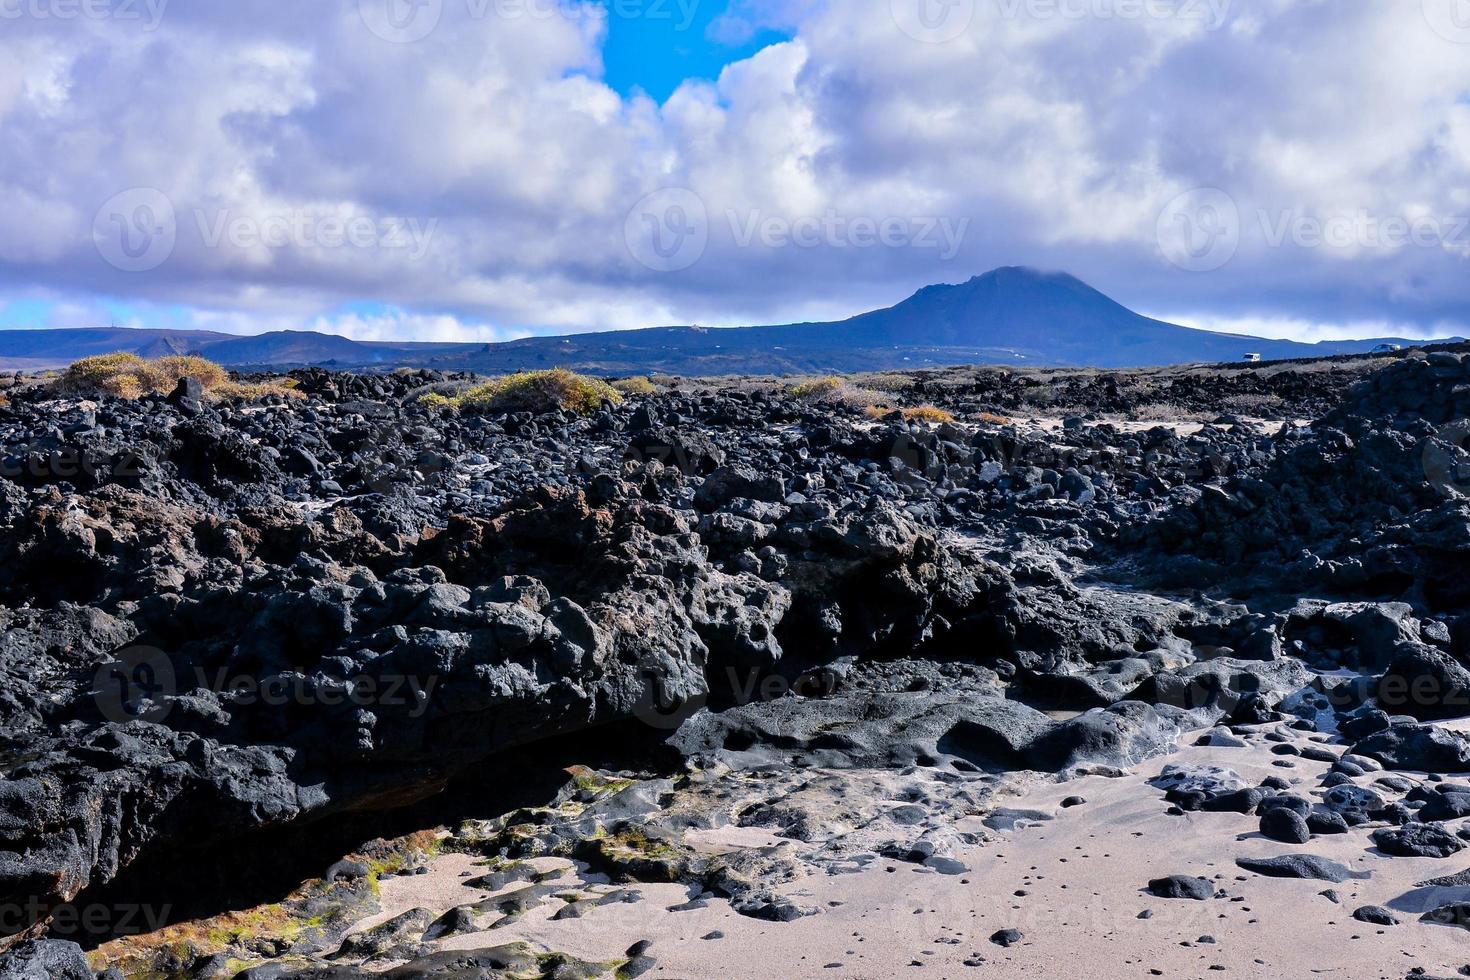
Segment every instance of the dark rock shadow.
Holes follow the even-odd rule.
[[[546,805],[567,781],[566,767],[574,765],[662,774],[677,756],[663,753],[652,730],[635,722],[584,731],[506,753],[454,776],[442,791],[424,800],[397,808],[348,811],[303,825],[253,833],[222,847],[216,841],[193,848],[173,840],[146,850],[114,881],[85,890],[70,904],[75,908],[144,909],[148,926],[160,927],[278,903],[304,883],[323,876],[331,865],[374,839],[393,839],[438,826],[452,827],[463,820],[488,818],[520,808]],[[72,928],[51,930],[50,938],[75,941],[87,951],[119,937],[118,931],[88,931],[86,915],[57,916]],[[119,922],[119,916],[106,916],[109,925]],[[144,916],[125,920],[136,925]]]
[[[1470,887],[1421,886],[1413,889],[1385,903],[1392,910],[1416,915],[1420,915],[1442,907],[1460,903],[1470,902]]]

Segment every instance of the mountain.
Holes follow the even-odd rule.
[[[203,331],[180,331],[156,329],[112,328],[108,329],[0,330],[0,370],[39,370],[63,367],[83,357],[121,351],[151,358],[179,354],[201,354],[225,365],[262,368],[326,365],[357,369],[387,368],[422,364],[434,357],[449,357],[481,349],[484,345],[361,342],[338,336],[307,331],[282,331],[246,336]]]
[[[254,336],[234,337],[201,348],[201,352],[221,363],[233,365],[336,365],[361,368],[376,367],[392,368],[405,365],[418,365],[433,357],[445,357],[480,349],[485,345],[359,342],[341,336],[301,331],[279,331]]]
[[[1408,346],[1423,341],[1389,338],[1307,344],[1191,329],[1138,315],[1071,275],[1007,266],[957,285],[928,286],[896,306],[836,322],[720,329],[673,327],[521,340],[436,359],[436,365],[491,373],[557,365],[610,374],[657,372],[676,374],[761,374],[862,371],[962,364],[1128,367],[1197,362],[1230,362],[1258,353],[1264,359],[1306,358],[1367,352],[1384,343]]]
[[[1141,316],[1069,274],[1006,266],[956,285],[930,285],[895,306],[840,321],[721,329],[670,327],[533,338],[498,344],[366,343],[314,332],[283,331],[245,337],[197,331],[137,330],[0,330],[0,370],[60,367],[82,356],[120,350],[151,356],[188,350],[232,366],[266,368],[318,365],[364,370],[410,366],[495,373],[558,366],[607,375],[662,373],[693,375],[847,372],[964,364],[1119,368],[1195,362],[1232,362],[1254,353],[1267,360],[1318,357],[1367,352],[1382,344],[1411,345],[1424,341],[1390,338],[1308,344],[1191,329]]]
[[[63,366],[83,357],[122,351],[133,352],[152,357],[198,348],[213,343],[236,339],[231,335],[206,331],[184,331],[160,329],[89,328],[81,329],[0,330],[0,370],[38,370]]]
[[[1322,346],[1195,330],[1141,316],[1070,275],[1007,266],[957,286],[930,286],[894,307],[822,327],[841,334],[847,343],[900,346],[910,337],[940,347],[992,350],[1024,360],[1050,365],[1128,367],[1199,361],[1236,361],[1251,352],[1271,359],[1322,354]],[[1369,350],[1382,340],[1346,344],[1344,349]]]

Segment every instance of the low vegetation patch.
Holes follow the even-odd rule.
[[[118,353],[84,358],[72,364],[63,374],[57,385],[62,392],[82,396],[107,395],[130,399],[139,397],[145,393],[147,361],[133,354]]]
[[[298,382],[288,378],[283,380],[254,383],[246,383],[227,381],[210,392],[215,398],[227,400],[239,398],[251,400],[272,396],[295,400],[306,398],[304,394],[296,390]]]
[[[613,387],[626,396],[647,396],[657,394],[658,388],[649,377],[633,377],[613,382]]]
[[[585,416],[596,413],[605,401],[615,405],[623,402],[623,394],[612,385],[599,379],[583,376],[564,369],[553,369],[509,375],[468,390],[457,396],[446,396],[435,393],[426,396],[420,401],[427,406],[468,411],[512,412],[517,411],[545,412],[563,409]]]
[[[1270,411],[1279,411],[1285,404],[1285,400],[1278,395],[1268,394],[1243,394],[1228,396],[1219,400],[1221,407],[1235,412]]]
[[[825,376],[808,379],[798,383],[792,387],[791,394],[798,399],[807,400],[824,400],[834,397],[846,386],[842,378],[835,376]]]
[[[955,422],[955,416],[948,411],[933,405],[922,405],[916,407],[901,409],[905,419],[909,421],[917,421],[937,424]]]
[[[333,946],[347,929],[381,909],[379,880],[419,865],[439,852],[441,843],[436,831],[423,831],[402,838],[370,841],[361,852],[346,857],[367,869],[366,876],[307,880],[278,902],[244,910],[228,911],[209,918],[165,924],[157,932],[122,936],[95,949],[87,958],[96,971],[114,968],[128,978],[178,977],[209,959],[225,961],[231,968],[220,975],[233,976],[268,961],[289,962],[293,953],[314,951],[330,940]]]
[[[840,390],[834,400],[837,403],[848,407],[868,410],[875,407],[884,406],[892,406],[894,402],[894,397],[892,393],[848,385]]]
[[[847,380],[836,376],[826,376],[804,380],[789,389],[792,396],[801,400],[870,411],[878,407],[887,407],[891,412],[894,398],[891,393],[854,385]]]
[[[898,411],[906,421],[933,423],[953,422],[955,418],[950,412],[933,405],[926,404],[915,407],[901,408],[896,405],[897,397],[892,393],[854,385],[839,376],[823,376],[803,380],[790,388],[791,395],[798,399],[832,405],[839,405],[862,410],[869,418],[882,419]]]
[[[289,382],[246,384],[232,381],[225,368],[202,357],[178,355],[148,360],[130,353],[115,353],[84,358],[68,367],[54,383],[55,389],[61,394],[79,397],[114,397],[132,400],[151,394],[170,394],[181,379],[190,378],[198,381],[207,396],[215,399],[254,398],[276,395],[283,397],[299,397]]]
[[[955,416],[946,410],[930,405],[907,408],[897,408],[887,405],[875,405],[866,408],[866,414],[872,419],[884,419],[896,411],[907,421],[913,421],[938,424],[955,421]]]

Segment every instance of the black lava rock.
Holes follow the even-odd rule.
[[[1301,844],[1309,842],[1311,838],[1311,832],[1304,817],[1295,811],[1286,807],[1275,807],[1265,811],[1260,820],[1260,832],[1268,838],[1286,843]]]
[[[1186,899],[1202,901],[1212,898],[1215,892],[1213,884],[1204,878],[1179,875],[1150,880],[1147,891],[1157,897],[1171,899]]]

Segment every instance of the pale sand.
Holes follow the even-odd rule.
[[[1103,423],[1110,424],[1120,432],[1133,434],[1146,432],[1156,428],[1170,429],[1178,436],[1185,437],[1197,434],[1211,423],[1206,419],[1194,420],[1133,418],[1105,413],[1099,413],[1096,422],[1088,422],[1089,426]],[[1238,415],[1242,422],[1260,427],[1264,435],[1274,436],[1288,426],[1301,427],[1310,425],[1310,420],[1296,420],[1289,423],[1282,420],[1269,420],[1250,416]],[[1027,418],[1018,418],[1015,423],[1022,427],[1029,425],[1039,427],[1050,432],[1064,431],[1064,418],[1039,416]]]
[[[633,942],[649,938],[658,965],[645,976],[663,978],[884,978],[893,976],[1071,978],[1148,977],[1153,969],[1170,978],[1265,977],[1403,978],[1416,965],[1432,976],[1450,976],[1470,961],[1470,932],[1417,922],[1417,912],[1398,912],[1402,925],[1385,929],[1354,921],[1350,913],[1360,905],[1388,905],[1420,880],[1450,874],[1470,865],[1470,851],[1445,860],[1389,858],[1374,853],[1363,829],[1294,847],[1260,838],[1254,816],[1206,813],[1169,817],[1160,791],[1143,784],[1168,763],[1212,763],[1231,767],[1253,784],[1270,775],[1303,781],[1298,791],[1309,796],[1327,765],[1296,758],[1294,769],[1277,768],[1265,747],[1188,749],[1141,765],[1125,778],[1092,777],[1039,787],[1010,805],[1058,814],[1055,821],[1008,833],[957,854],[973,871],[952,877],[882,859],[861,873],[805,879],[785,891],[823,909],[822,914],[781,925],[738,916],[721,900],[695,911],[666,911],[691,897],[681,885],[635,885],[645,901],[597,908],[580,920],[550,921],[551,908],[536,909],[511,926],[447,940],[442,948],[481,948],[518,940],[596,961],[617,960]],[[432,874],[383,882],[384,913],[364,926],[417,905],[440,910],[488,895],[463,886],[460,873],[475,867],[466,857],[451,855],[435,860]],[[1264,878],[1237,869],[1236,856],[1313,853],[1374,874],[1341,884]],[[1204,902],[1159,899],[1141,891],[1151,878],[1184,873],[1213,879],[1230,897]],[[1023,943],[1004,950],[987,939],[1005,927],[1023,931]],[[767,834],[735,831],[746,843],[774,843]],[[1085,806],[1061,810],[1060,801],[1075,794],[1087,798]],[[1340,906],[1318,894],[1330,887],[1341,893]],[[709,843],[729,843],[729,831]],[[700,938],[718,929],[724,938]],[[1217,944],[1198,944],[1208,934]]]

